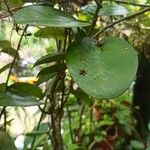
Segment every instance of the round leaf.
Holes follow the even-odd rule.
[[[103,43],[101,44],[96,44],[95,41],[87,37],[79,41],[76,41],[71,44],[68,48],[66,56],[66,60],[69,71],[71,75],[74,79],[81,89],[93,97],[100,99],[107,99],[116,97],[123,93],[129,86],[133,80],[135,76],[137,68],[138,63],[137,58],[137,56],[134,50],[131,45],[124,40],[122,39],[111,37],[104,38],[101,42]]]
[[[27,24],[40,26],[55,27],[79,27],[88,26],[91,24],[79,21],[78,21],[73,17],[69,14],[67,13],[54,8],[50,5],[45,5],[41,4],[43,5],[33,5],[25,7],[16,12],[16,14],[14,16],[17,23],[22,24]]]

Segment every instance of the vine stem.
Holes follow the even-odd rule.
[[[99,31],[94,35],[91,37],[94,38],[96,37],[108,29],[126,20],[132,19],[135,18],[135,17],[140,15],[146,12],[150,11],[150,7],[146,8],[145,8],[137,12],[122,18],[115,21],[109,24],[105,27]]]
[[[36,130],[37,131],[39,131],[40,125],[42,121],[43,117],[45,113],[45,112],[42,111],[40,117],[40,118],[37,125]],[[36,134],[33,138],[31,146],[31,148],[33,148],[36,140]],[[43,108],[43,110],[45,110],[47,103],[48,99],[46,98]]]
[[[90,35],[94,28],[96,24],[98,16],[99,11],[102,7],[102,0],[99,2],[96,0],[95,1],[97,5],[97,7],[95,13],[93,17],[93,21],[91,26],[90,27],[88,34],[89,35]]]
[[[14,58],[10,67],[10,69],[8,73],[7,80],[6,78],[6,83],[5,90],[7,90],[8,84],[12,70],[14,66],[18,53],[19,50],[21,45],[22,40],[27,29],[28,25],[26,25],[23,31],[17,46],[16,52]],[[6,106],[4,106],[1,112],[0,117],[1,117],[3,113],[4,115],[4,129],[6,132],[7,121],[7,117]]]
[[[6,81],[6,88],[7,88],[10,77],[12,70],[15,64],[15,62],[17,58],[18,52],[20,49],[21,43],[26,31],[28,27],[28,25],[26,25],[22,33],[19,41],[17,47],[16,52],[14,56],[14,58],[10,67],[10,68]]]

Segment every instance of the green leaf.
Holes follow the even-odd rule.
[[[103,6],[102,9],[101,8],[98,15],[101,16],[109,16],[124,15],[129,14],[129,11],[124,7],[120,5],[116,4],[107,4]]]
[[[44,134],[42,135],[36,139],[35,144],[34,142],[33,149],[35,149],[39,144],[40,146],[43,142],[47,141],[47,139],[48,135],[46,134]]]
[[[100,10],[98,14],[100,16],[109,16],[124,15],[129,14],[129,12],[126,8],[122,6],[117,4],[112,4],[114,3],[110,4],[106,3],[107,4],[103,4],[103,6]],[[88,13],[93,14],[96,12],[97,5],[95,4],[90,4],[88,5],[87,5],[82,8],[83,12],[87,13],[88,15]]]
[[[1,131],[0,132],[0,149],[3,150],[17,150],[17,147],[16,149],[13,139],[8,135],[10,134],[5,133],[7,132]]]
[[[0,73],[1,73],[8,69],[8,67],[9,69],[12,63],[9,63],[7,64],[1,68],[0,69]]]
[[[36,97],[23,95],[20,93],[20,95],[15,94],[11,92],[0,92],[0,106],[22,106],[24,107],[29,106],[40,105],[41,103],[37,101]]]
[[[82,100],[88,103],[90,102],[90,98],[82,89],[78,88],[77,90],[71,90],[71,93],[81,100]]]
[[[8,47],[10,47],[10,42],[6,40],[1,40],[0,43],[0,48],[3,48],[1,49]]]
[[[42,92],[40,88],[32,84],[28,83],[18,82],[19,83],[15,83],[9,86],[9,89],[14,91],[17,90],[19,92],[23,93],[27,95],[36,96],[34,97],[41,98],[42,96]]]
[[[64,34],[65,32],[64,28],[56,28],[52,27],[54,28],[48,27],[46,28],[42,28],[36,32],[35,31],[34,36],[41,38],[56,38],[56,37],[60,39],[63,39],[64,38]]]
[[[99,134],[97,133],[94,137],[94,139],[98,142],[102,141],[104,139],[104,135]]]
[[[57,65],[53,65],[49,67],[47,67],[43,69],[39,72],[37,76],[38,76],[38,77],[43,75],[48,74],[59,72],[61,72],[61,71],[66,69],[66,64],[61,64]]]
[[[33,67],[34,67],[38,65],[44,64],[45,63],[49,63],[55,61],[60,60],[65,58],[65,54],[63,53],[51,53],[49,54],[48,54],[42,57],[36,61]]]
[[[68,48],[66,55],[66,60],[67,66],[71,75],[76,82],[82,90],[93,97],[95,97],[99,99],[107,99],[116,97],[120,95],[127,89],[134,79],[137,69],[138,61],[136,53],[132,46],[129,43],[122,39],[111,37],[104,38],[101,42],[103,44],[98,44],[93,40],[87,37],[79,41],[76,41],[71,44]]]
[[[27,135],[25,136],[32,136],[30,137],[37,136],[41,135],[46,134],[46,131],[34,131],[30,133],[25,134]]]
[[[0,91],[5,91],[6,87],[6,83],[1,83],[0,86]]]
[[[50,73],[52,74],[47,74],[39,76],[37,81],[36,84],[37,85],[39,85],[47,81],[52,78],[57,74],[55,73]]]
[[[136,140],[132,140],[130,143],[133,148],[137,150],[143,150],[145,148],[144,144]]]
[[[14,48],[10,47],[6,47],[2,49],[1,52],[5,53],[13,57],[15,57],[16,53],[16,50]],[[19,54],[17,54],[17,58],[19,59]]]
[[[62,11],[54,8],[50,5],[43,5],[45,4],[39,5],[39,4],[37,5],[31,5],[23,8],[18,11],[14,14],[14,17],[17,23],[20,24],[27,24],[40,26],[55,27],[81,27],[88,26],[91,24],[79,21],[78,21],[68,13]]]

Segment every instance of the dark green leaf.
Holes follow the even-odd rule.
[[[56,38],[56,37],[60,39],[63,39],[64,37],[64,28],[56,28],[52,27],[54,28],[48,27],[47,28],[43,28],[39,30],[35,33],[34,32],[34,36],[41,38]]]
[[[81,100],[82,100],[88,103],[89,101],[90,103],[90,98],[82,89],[78,88],[77,90],[71,90],[71,93]]]
[[[42,57],[35,62],[34,67],[38,65],[44,64],[45,63],[49,63],[55,61],[60,60],[65,58],[65,54],[63,53],[52,53],[48,54]]]
[[[16,55],[16,50],[14,48],[10,47],[6,47],[2,49],[1,52],[5,53],[13,57]],[[17,58],[19,58],[19,54],[17,54]]]
[[[46,131],[34,131],[30,133],[25,134],[27,135],[25,136],[37,136],[41,135],[46,134]]]
[[[14,16],[17,23],[20,24],[27,24],[40,26],[55,27],[81,27],[88,26],[91,24],[79,21],[78,21],[69,14],[60,10],[56,9],[55,9],[50,5],[32,5],[23,8],[16,12]]]
[[[0,132],[0,150],[17,150],[17,147],[16,149],[13,139],[8,135],[10,134],[5,133],[7,132],[1,131]]]
[[[6,83],[1,83],[0,86],[0,91],[5,91],[6,87]]]
[[[14,94],[11,92],[0,92],[0,106],[24,106],[22,107],[29,106],[40,105],[41,103],[36,100],[38,99],[34,98],[36,97],[23,95],[19,94],[21,95]]]
[[[47,81],[52,78],[57,74],[55,73],[50,73],[52,74],[47,74],[39,76],[37,81],[36,84],[37,85],[39,85]]]
[[[10,42],[6,40],[1,40],[0,43],[0,48],[3,48],[1,49],[8,47],[10,47]]]
[[[40,88],[32,84],[28,83],[18,82],[19,83],[15,83],[9,86],[10,91],[11,90],[15,90],[13,91],[18,90],[20,92],[25,94],[28,95],[34,96],[40,98],[42,97],[42,92]]]
[[[39,72],[37,76],[41,76],[47,74],[56,73],[57,72],[61,72],[61,71],[66,69],[66,64],[61,64],[59,65],[53,65],[49,67],[47,67],[43,69]]]
[[[138,62],[136,53],[132,46],[124,40],[122,39],[111,37],[107,37],[102,40],[102,44],[99,45],[95,43],[95,41],[89,38],[83,38],[82,40],[73,42],[69,47],[67,51],[66,57],[66,61],[69,71],[71,75],[82,90],[86,92],[88,94],[99,99],[107,99],[116,97],[123,93],[129,86],[132,82],[135,76],[137,69]]]
[[[0,69],[0,73],[1,73],[8,69],[8,67],[9,69],[12,63],[8,63],[10,64],[7,64]]]

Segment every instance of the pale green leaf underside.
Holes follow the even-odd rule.
[[[98,15],[101,16],[111,16],[124,15],[129,14],[129,11],[123,6],[116,4],[111,4],[105,3],[107,4],[103,4],[103,6],[99,11]],[[96,11],[97,5],[95,4],[90,4],[85,6],[81,9],[86,13],[89,13],[94,14]]]
[[[28,6],[21,9],[14,14],[15,19],[18,24],[27,24],[39,26],[56,27],[81,27],[88,26],[91,24],[83,22],[77,20],[69,14],[64,12],[57,9],[55,9],[50,5],[30,5],[32,6]]]
[[[137,56],[134,50],[131,45],[122,39],[110,37],[108,37],[103,39],[104,44],[100,46],[96,46],[95,41],[89,38],[83,38],[82,40],[73,42],[69,47],[67,51],[66,58],[66,60],[67,66],[71,75],[81,89],[93,97],[95,97],[99,99],[107,99],[116,97],[123,93],[129,86],[134,79],[136,72],[138,63],[137,58]]]

